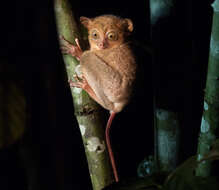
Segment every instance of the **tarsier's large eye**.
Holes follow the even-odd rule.
[[[107,34],[107,38],[110,40],[114,41],[118,39],[118,37],[116,33],[114,32],[110,32]]]
[[[99,35],[97,31],[95,30],[94,29],[91,33],[92,38],[94,39],[98,39],[99,37]]]

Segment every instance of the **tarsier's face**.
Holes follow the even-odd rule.
[[[91,47],[91,49],[102,50],[102,49],[111,48],[118,45],[122,44],[124,40],[122,35],[118,35],[120,34],[115,30],[111,29],[105,31],[101,29],[93,28],[89,33],[89,40]]]
[[[112,48],[116,47],[120,45],[125,42],[125,37],[126,37],[128,33],[132,31],[132,24],[130,20],[128,19],[121,19],[117,17],[113,16],[109,15],[111,16],[103,16],[97,17],[94,19],[89,19],[85,17],[81,17],[81,22],[88,28],[90,48],[92,50],[100,50]]]

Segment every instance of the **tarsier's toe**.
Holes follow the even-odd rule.
[[[71,84],[70,82],[70,87],[73,87],[82,88],[81,84],[79,83],[72,82]]]
[[[60,40],[64,40],[64,36],[63,35],[59,35],[59,38]]]
[[[88,84],[86,79],[83,75],[82,77],[82,81],[84,84]]]
[[[72,83],[74,82],[70,79],[68,79],[68,83]]]
[[[73,75],[73,79],[74,77],[75,81],[80,82],[81,80],[80,76],[79,78],[78,75]]]
[[[76,81],[76,82],[71,81],[73,80],[68,80],[70,87],[73,87],[82,88],[83,84],[83,83],[77,80]]]
[[[65,46],[61,46],[60,49],[63,54],[68,54],[68,50]]]

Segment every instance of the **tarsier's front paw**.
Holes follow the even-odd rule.
[[[83,52],[82,51],[80,46],[79,41],[76,37],[76,40],[75,38],[76,46],[72,44],[68,41],[62,36],[60,36],[61,46],[60,48],[63,54],[68,54],[72,55],[72,56],[77,58],[77,60],[80,60],[80,58]]]
[[[80,78],[76,75],[73,76],[73,77],[75,80],[75,82],[74,82],[71,80],[68,81],[70,85],[70,87],[75,87],[79,88],[86,89],[86,88],[88,85],[87,81],[82,75],[82,78]]]

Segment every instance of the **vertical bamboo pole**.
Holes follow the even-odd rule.
[[[157,42],[160,43],[157,39],[162,39],[163,36],[160,36],[160,33],[167,30],[162,23],[165,20],[170,20],[171,16],[172,9],[174,8],[174,0],[150,0],[150,7],[151,33],[153,48],[154,48],[153,55],[153,72],[154,94],[153,102],[154,106],[154,144],[155,160],[158,164],[158,168],[163,171],[169,171],[173,170],[176,166],[178,160],[179,138],[179,125],[177,113],[173,112],[168,108],[169,102],[167,96],[163,99],[156,94],[164,94],[160,87],[160,83],[159,76],[158,72],[160,69],[158,65],[160,64],[160,60],[168,62],[170,56],[161,57],[163,49],[161,49]],[[169,34],[171,35],[172,28],[169,22],[168,26],[164,25],[169,28]],[[164,110],[160,104],[163,105],[167,105]],[[171,42],[171,36],[166,36],[165,35],[165,39],[169,37]],[[158,29],[160,31],[157,33]],[[171,50],[168,51],[171,52]]]
[[[158,157],[158,161],[160,168],[161,171],[171,171],[175,169],[177,165],[178,158],[179,152],[179,126],[178,115],[174,112],[169,111],[161,109],[157,109],[156,112],[157,130],[157,134],[158,152],[157,150]]]
[[[208,68],[207,78],[206,85],[204,101],[204,107],[201,124],[199,140],[198,147],[198,160],[202,159],[205,154],[209,153],[210,146],[215,139],[219,137],[219,0],[215,0],[212,5],[214,13],[213,16],[212,30],[211,37],[209,57]],[[211,172],[211,165],[210,161],[200,163],[196,170],[196,175],[204,177],[209,176]]]
[[[79,125],[83,141],[88,163],[90,175],[93,187],[94,190],[98,190],[102,189],[113,182],[113,175],[111,165],[109,159],[105,141],[104,129],[105,123],[101,116],[102,112],[100,108],[89,96],[86,92],[79,88],[71,88],[75,112],[76,117]],[[61,35],[65,37],[65,39],[73,43],[76,37],[81,39],[79,34],[78,27],[76,23],[72,14],[71,7],[68,0],[54,0],[54,5],[55,13],[58,35]],[[75,69],[79,62],[74,58],[68,55],[63,55],[64,62],[68,77],[68,79],[74,80],[73,76],[75,73]]]

